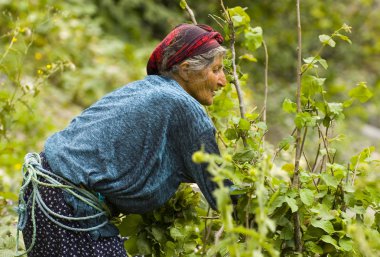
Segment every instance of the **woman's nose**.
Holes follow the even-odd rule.
[[[227,83],[226,78],[224,72],[225,71],[221,71],[220,75],[218,79],[218,85],[219,87],[223,87],[226,86]]]

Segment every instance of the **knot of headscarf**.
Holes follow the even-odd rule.
[[[196,25],[188,24],[181,24],[174,28],[158,45],[150,56],[147,66],[147,75],[159,75],[159,69],[162,64],[165,49],[170,46],[177,51],[168,56],[164,69],[169,70],[172,66],[181,62],[188,58],[205,53],[219,46],[224,40],[221,34],[208,25],[200,24]]]

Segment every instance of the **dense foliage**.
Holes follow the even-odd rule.
[[[218,130],[217,139],[223,156],[212,156],[201,151],[194,154],[194,162],[210,162],[209,169],[221,189],[215,192],[220,212],[211,211],[195,186],[183,185],[174,197],[163,207],[151,213],[120,217],[118,224],[122,236],[128,237],[125,246],[129,253],[156,256],[296,256],[299,250],[305,256],[380,256],[379,167],[376,150],[360,132],[358,124],[366,122],[378,126],[376,116],[379,109],[380,72],[374,61],[380,50],[378,42],[378,3],[370,0],[333,2],[303,1],[301,12],[303,47],[302,66],[297,63],[297,20],[295,0],[255,2],[246,1],[228,1],[228,14],[221,12],[220,3],[190,3],[199,22],[211,23],[225,34],[227,48],[232,41],[237,52],[230,48],[225,63],[229,84],[215,98],[215,104],[207,110]],[[1,11],[0,94],[0,255],[11,256],[15,245],[14,230],[17,215],[13,210],[21,177],[18,173],[25,152],[42,150],[44,139],[52,132],[63,127],[77,113],[107,92],[127,82],[144,76],[145,62],[156,41],[174,25],[187,19],[178,2],[129,0],[111,1],[0,1]],[[264,75],[266,58],[264,49],[269,51],[269,84]],[[296,98],[297,67],[302,75],[300,96]],[[225,178],[231,179],[235,185],[231,192],[220,182]],[[232,193],[240,196],[238,204],[233,206],[228,196]],[[240,96],[236,91],[236,85],[243,91]],[[239,108],[243,100],[246,111]],[[236,61],[237,73],[232,72]],[[213,19],[205,19],[212,13]],[[227,25],[230,17],[233,25]],[[141,26],[148,28],[142,32]]]

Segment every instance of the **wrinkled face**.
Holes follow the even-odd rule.
[[[225,86],[226,82],[225,75],[223,69],[223,56],[218,56],[214,59],[213,63],[203,70],[199,71],[189,71],[189,76],[187,85],[185,90],[199,102],[203,105],[210,106],[213,102],[213,97],[215,96],[215,92]]]

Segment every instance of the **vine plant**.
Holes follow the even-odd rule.
[[[229,9],[221,2],[222,16],[211,16],[221,26],[230,45],[224,65],[229,83],[215,98],[213,106],[207,109],[217,128],[217,137],[223,156],[211,155],[202,151],[196,152],[193,156],[194,162],[209,162],[209,170],[220,187],[215,192],[219,212],[211,211],[200,194],[189,185],[183,185],[174,197],[163,207],[145,215],[129,215],[123,218],[119,227],[123,236],[128,236],[125,246],[129,253],[151,256],[357,256],[377,256],[380,252],[379,234],[380,218],[380,198],[377,194],[378,184],[369,182],[368,176],[378,178],[378,173],[369,173],[374,164],[371,160],[372,147],[368,147],[345,163],[336,162],[337,151],[334,147],[339,139],[333,133],[334,124],[342,119],[344,110],[357,100],[364,103],[373,95],[364,82],[360,82],[349,93],[349,99],[344,102],[329,102],[324,88],[325,78],[319,76],[321,69],[328,69],[328,63],[321,56],[325,47],[335,47],[337,39],[352,43],[347,35],[351,32],[351,27],[345,24],[330,35],[319,35],[321,46],[315,55],[302,59],[302,39],[299,1],[297,1],[296,11],[298,18],[298,59],[296,100],[284,99],[283,111],[293,116],[295,129],[292,134],[281,141],[274,152],[269,144],[262,144],[267,131],[265,105],[262,112],[248,111],[242,100],[248,76],[236,60],[256,61],[252,54],[263,45],[267,57],[267,50],[260,27],[252,27],[250,17],[240,5]],[[194,15],[186,2],[182,0],[180,5],[189,12],[192,20],[196,24]],[[234,182],[234,188],[225,188],[223,182],[226,177]],[[238,44],[246,52],[237,57],[234,45]],[[230,194],[240,195],[237,205],[232,205]]]

